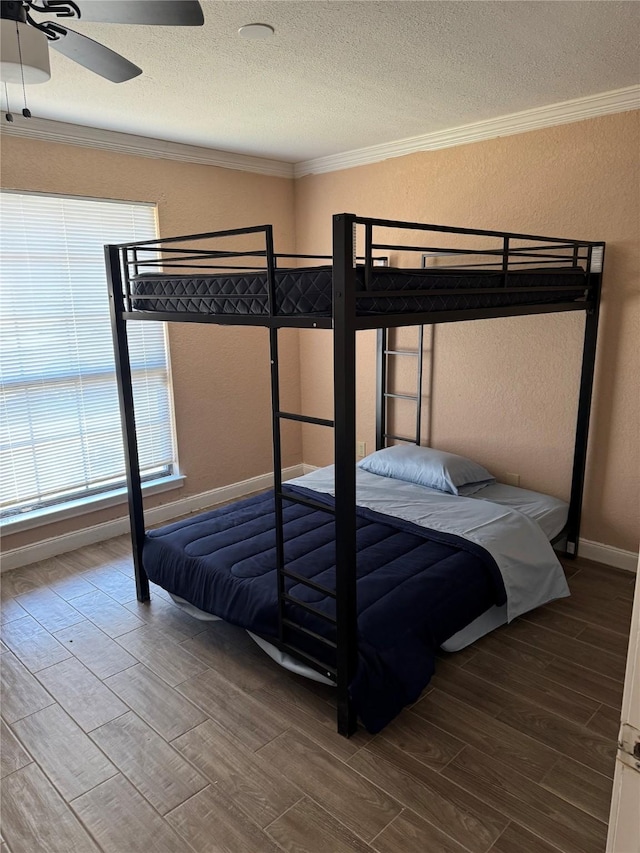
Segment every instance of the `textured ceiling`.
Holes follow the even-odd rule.
[[[52,80],[27,89],[27,102],[34,116],[231,151],[297,162],[437,131],[532,108],[625,87],[640,82],[640,2],[553,0],[549,2],[391,2],[352,2],[309,0],[302,2],[256,2],[204,0],[205,26],[199,29],[69,23],[74,29],[108,45],[143,68],[142,76],[123,84],[111,84],[51,50]],[[237,35],[238,26],[255,22],[271,23],[276,37],[264,42],[244,40]],[[22,89],[11,85],[8,98],[15,113],[22,109]]]

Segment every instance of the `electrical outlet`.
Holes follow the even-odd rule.
[[[366,441],[357,441],[357,457],[362,458],[366,456]]]
[[[516,486],[520,486],[520,475],[516,473],[512,473],[506,472],[504,476],[504,482],[509,485]]]

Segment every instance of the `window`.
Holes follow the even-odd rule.
[[[3,519],[111,491],[125,484],[125,470],[103,249],[104,244],[156,238],[157,234],[154,205],[4,192],[0,196],[0,432],[0,515]],[[155,479],[172,475],[176,466],[165,324],[137,322],[128,325],[142,479]]]

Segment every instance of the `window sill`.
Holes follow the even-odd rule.
[[[3,535],[12,534],[101,510],[127,502],[127,489],[123,487],[102,494],[67,502],[58,506],[45,508],[0,520],[0,529]],[[146,482],[142,484],[142,492],[145,497],[182,487],[186,478],[181,474],[175,474],[170,476]]]

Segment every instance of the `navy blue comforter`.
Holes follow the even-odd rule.
[[[349,689],[362,723],[373,733],[385,726],[404,706],[416,700],[433,675],[436,652],[440,644],[494,604],[503,604],[506,598],[501,575],[493,558],[482,548],[454,535],[441,533],[357,507],[357,571],[359,658],[356,675]],[[269,639],[277,637],[277,604],[273,492],[269,492],[147,533],[142,560],[150,580],[204,610]],[[335,589],[335,552],[333,515],[284,501],[284,531],[287,568],[326,587]],[[335,602],[329,597],[293,581],[287,581],[288,593],[325,613],[335,615]],[[334,640],[334,627],[327,621],[291,604],[288,618]],[[330,504],[331,497],[297,487],[289,489]],[[317,649],[307,645],[307,650],[330,663],[326,647],[318,643]],[[302,635],[291,631],[290,641],[302,645]]]

